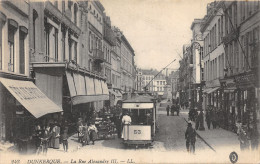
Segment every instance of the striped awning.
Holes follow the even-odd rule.
[[[4,78],[0,78],[0,81],[6,88],[16,99],[19,103],[23,105],[34,117],[38,118],[44,115],[51,113],[61,112],[63,111],[61,107],[60,107],[47,97],[33,82],[29,81],[13,80]]]

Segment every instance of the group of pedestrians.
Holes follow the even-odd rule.
[[[166,109],[167,113],[167,116],[169,116],[169,112],[171,112],[171,115],[175,116],[174,115],[175,111],[178,117],[179,116],[180,106],[176,103],[177,104],[173,103],[170,108],[170,105],[167,105]]]
[[[66,144],[67,138],[68,128],[67,126],[63,126],[62,129],[62,136],[61,133],[61,126],[56,122],[53,124],[44,126],[39,123],[35,125],[35,133],[34,133],[36,149],[36,154],[40,154],[41,152],[45,155],[47,154],[48,148],[60,149],[60,144],[61,140],[64,144],[65,143],[66,147],[64,147],[64,151],[68,149],[68,144]]]
[[[80,117],[77,124],[78,128],[77,127],[78,135],[78,141],[83,145],[81,146],[89,145],[89,144],[92,140],[92,144],[94,145],[97,138],[97,135],[98,131],[96,127],[94,122],[90,122],[89,124],[87,123],[83,123],[82,119]]]
[[[208,129],[210,129],[212,123],[212,128],[215,129],[218,127],[219,127],[218,117],[217,112],[215,107],[209,106],[206,111],[206,121]]]

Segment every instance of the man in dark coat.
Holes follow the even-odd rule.
[[[206,121],[208,129],[210,129],[211,121],[211,117],[209,108],[206,112]]]
[[[196,133],[195,129],[192,128],[192,125],[190,121],[188,122],[188,126],[185,133],[186,145],[187,151],[189,152],[191,152],[195,153],[195,147],[196,137]]]
[[[168,104],[166,108],[167,112],[167,116],[169,116],[169,112],[170,108]]]

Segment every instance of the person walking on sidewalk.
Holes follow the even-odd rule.
[[[185,133],[186,145],[187,151],[191,153],[191,151],[194,155],[195,151],[195,147],[196,137],[196,133],[195,129],[192,128],[191,120],[190,122],[189,120],[188,125]]]
[[[170,108],[168,104],[166,108],[167,114],[167,116],[169,116],[169,112]]]
[[[90,138],[89,135],[87,123],[86,123],[84,127],[83,128],[83,135],[82,142],[82,146],[89,145]]]
[[[249,143],[246,131],[243,129],[243,126],[239,131],[239,137],[238,138],[240,142],[240,148],[242,151],[250,149],[249,148]]]
[[[208,129],[210,129],[211,123],[211,118],[210,111],[211,110],[207,109],[206,114],[206,121]]]
[[[66,126],[65,125],[62,136],[60,137],[62,137],[62,141],[64,152],[68,152],[68,127]]]
[[[96,138],[97,140],[97,132],[98,132],[96,127],[95,124],[96,123],[90,123],[90,126],[88,128],[90,140],[91,140],[94,146],[95,143]]]

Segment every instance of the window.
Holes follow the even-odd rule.
[[[68,0],[68,7],[71,12],[71,7],[73,3],[71,0]]]
[[[37,14],[36,10],[33,10],[33,47],[35,51],[36,47],[36,21],[38,17],[38,12]]]
[[[8,29],[8,43],[9,55],[8,70],[9,71],[15,72],[14,71],[14,66],[15,62],[14,64],[15,58],[15,43],[14,38],[16,31],[18,27],[18,24],[13,20],[9,20]]]
[[[77,64],[77,42],[74,42],[74,59]]]
[[[55,47],[54,52],[55,50],[54,55],[54,59],[56,63],[58,60],[58,29],[55,28],[54,33],[54,49]]]
[[[160,81],[160,85],[162,85],[162,81]]]
[[[93,33],[89,32],[89,52],[92,52],[92,34]]]
[[[70,34],[69,35],[69,61],[72,60],[72,40]]]
[[[47,23],[45,23],[44,30],[45,44],[45,53],[46,53],[45,57],[45,61],[48,62],[49,62],[49,51],[50,53],[49,49],[50,51],[49,42],[49,27]]]
[[[157,81],[157,85],[159,85],[159,81]]]
[[[65,28],[61,28],[63,29],[62,32],[62,40],[61,38],[62,44],[62,50],[63,52],[62,53],[64,62],[66,59],[66,32]]]
[[[62,12],[65,12],[65,0],[62,0]]]
[[[77,16],[78,8],[76,2],[74,5],[74,22],[77,26]]]
[[[20,54],[19,59],[19,70],[21,74],[24,74],[25,72],[25,44],[24,42],[27,35],[28,31],[25,27],[20,27],[19,40],[19,50]]]

